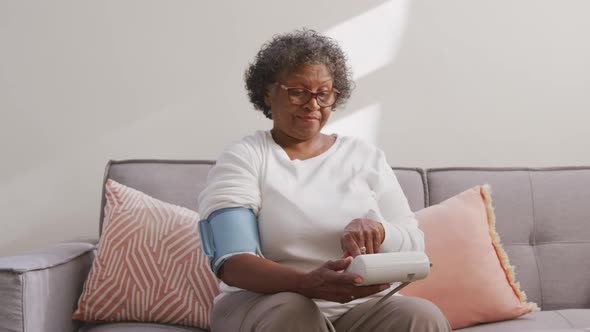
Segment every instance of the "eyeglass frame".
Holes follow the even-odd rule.
[[[298,87],[290,87],[286,86],[279,82],[278,82],[273,83],[277,85],[283,90],[287,91],[288,99],[291,104],[299,106],[307,104],[312,98],[315,99],[317,104],[321,107],[330,107],[334,106],[337,102],[341,93],[341,92],[334,88],[330,90],[321,91],[313,92],[310,90],[306,88]],[[304,103],[300,104],[296,104],[292,102],[288,92],[289,90],[290,89],[296,89],[305,90],[309,92],[310,96],[308,100]],[[336,97],[334,103],[330,105],[325,106],[320,104],[318,97],[319,93],[324,93],[327,92],[331,92],[336,93]]]

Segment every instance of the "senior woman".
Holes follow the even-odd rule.
[[[344,53],[333,40],[314,31],[305,29],[276,36],[263,46],[245,74],[246,86],[252,104],[272,121],[272,129],[255,133],[228,147],[221,155],[209,174],[206,186],[199,197],[199,212],[216,232],[216,250],[224,254],[212,260],[213,268],[221,280],[219,296],[215,299],[211,319],[212,331],[345,331],[365,314],[371,315],[357,330],[366,331],[451,331],[448,322],[436,306],[423,299],[401,296],[390,297],[376,311],[370,308],[392,288],[390,284],[355,286],[362,281],[359,276],[343,272],[356,255],[424,249],[424,240],[413,214],[394,174],[381,150],[358,139],[334,134],[328,135],[321,132],[333,112],[351,96],[352,82]]]

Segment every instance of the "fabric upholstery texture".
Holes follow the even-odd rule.
[[[485,322],[495,321],[518,317],[537,309],[535,304],[526,303],[526,297],[520,290],[494,227],[495,223],[489,188],[485,186],[476,186],[436,205],[431,206],[416,213],[420,229],[424,232],[427,254],[433,264],[430,275],[425,279],[411,284],[400,292],[405,295],[422,297],[435,303],[445,315],[454,329]]]
[[[432,169],[427,171],[428,192],[430,204],[436,204],[478,184],[487,183],[493,188],[494,203],[496,219],[496,228],[502,239],[503,246],[509,257],[512,265],[516,266],[516,276],[530,301],[536,303],[544,310],[576,308],[590,308],[590,167],[558,167],[537,169],[527,168],[450,168]]]
[[[110,179],[145,193],[159,200],[178,205],[197,211],[197,197],[204,187],[209,170],[214,165],[214,161],[189,160],[185,161],[175,160],[145,160],[110,161],[105,168],[104,184]],[[417,168],[394,167],[393,169],[413,212],[426,207],[425,175],[424,170]],[[105,196],[103,191],[101,211],[103,211],[106,203]],[[103,218],[102,214],[100,220],[101,230]]]
[[[18,256],[0,258],[0,331],[31,332],[75,331],[79,324],[71,319],[71,314],[75,308],[76,302],[87,274],[94,258],[94,246],[87,243],[68,243],[55,245],[43,250],[34,251]]]
[[[425,174],[423,170],[410,168],[393,168],[396,177],[408,201],[411,211],[417,211],[427,206],[427,200],[426,190],[424,183]]]
[[[197,212],[197,197],[204,187],[209,170],[214,165],[214,161],[189,161],[167,160],[132,160],[126,161],[108,162],[105,171],[104,185],[110,179],[135,189],[162,201],[184,207]],[[105,196],[103,190],[99,233],[102,232],[104,216]]]
[[[24,328],[25,315],[23,301],[23,279],[21,275],[4,271],[0,271],[0,294],[3,294],[0,298],[0,322],[2,322],[2,328],[8,331],[23,332]]]
[[[589,212],[587,205],[581,203],[589,200],[582,195],[575,196],[580,187],[590,187],[590,167],[565,167],[537,169],[523,168],[460,168],[410,169],[393,168],[414,212],[428,205],[436,204],[474,186],[488,182],[494,190],[494,202],[496,218],[496,228],[502,239],[503,246],[510,259],[510,263],[516,267],[516,276],[527,296],[529,301],[539,304],[542,309],[565,309],[565,307],[545,305],[542,295],[548,284],[541,281],[538,247],[534,242],[535,218],[541,216],[542,211],[533,212],[532,205],[534,188],[531,174],[538,174],[541,178],[554,172],[567,174],[571,172],[578,185],[571,187],[574,198],[570,203],[582,208],[581,213],[586,217],[577,221],[582,226],[587,224]],[[192,201],[203,187],[207,172],[214,162],[209,161],[145,160],[129,160],[125,161],[113,161],[107,165],[105,178],[119,179],[122,183],[135,187],[140,186],[144,192],[167,201],[182,205],[179,201]],[[590,308],[590,292],[583,291],[590,288],[582,281],[574,297],[584,297],[576,303],[567,305],[578,308]],[[583,270],[568,258],[570,274],[562,274],[556,283],[568,283],[572,275],[585,278],[589,273],[583,274]],[[559,190],[553,194],[560,197],[571,184],[565,183],[555,187]],[[547,312],[529,314],[508,322],[521,321],[528,317],[539,314],[549,314]],[[507,321],[485,325],[503,327]],[[179,182],[185,191],[175,190]],[[576,252],[581,258],[586,257],[583,252]],[[547,246],[547,251],[551,251],[552,246]],[[535,331],[537,325],[529,327]],[[185,182],[192,182],[189,187]]]
[[[7,271],[16,273],[20,273],[51,268],[68,262],[89,252],[94,250],[94,245],[88,243],[76,242],[58,244],[45,249],[30,251],[21,255],[5,257],[0,257],[0,271]]]
[[[590,186],[590,167],[559,167],[541,169],[519,168],[481,168],[393,169],[414,212],[430,204],[437,204],[476,185],[488,182],[494,190],[493,194],[497,229],[511,263],[516,266],[516,276],[529,300],[540,305],[544,311],[531,313],[512,320],[472,326],[459,330],[468,332],[575,331],[590,331],[590,274],[588,270],[590,209],[588,190]],[[71,264],[79,267],[51,272],[56,278],[23,278],[29,268],[41,262],[49,262],[54,254],[41,252],[16,258],[0,258],[0,326],[0,331],[40,332],[75,331],[78,325],[65,315],[71,315],[94,256],[92,249],[85,248],[86,252],[64,263],[37,265],[38,271]],[[125,160],[108,162],[105,172],[105,177],[137,189],[161,200],[196,210],[196,198],[201,190],[213,161],[171,160]],[[86,323],[80,332],[200,331],[200,329],[159,324],[135,323]],[[37,314],[32,314],[23,303],[27,298],[22,296],[28,281],[42,281],[47,284],[47,296],[40,295],[36,298]],[[60,301],[71,296],[68,306]],[[14,272],[25,267],[25,272]],[[103,195],[102,208],[106,203]],[[51,289],[60,291],[56,295]],[[64,316],[68,320],[59,322]]]
[[[533,331],[554,332],[561,331],[565,332],[586,331],[590,329],[590,317],[588,309],[564,309],[566,310],[544,311],[533,312],[515,319],[508,320],[485,324],[478,325],[456,330],[463,332],[514,332]]]
[[[209,316],[213,299],[218,293],[217,287],[218,281],[210,270],[208,261],[202,252],[197,228],[199,217],[197,213],[187,208],[164,202],[112,180],[108,180],[105,187],[106,204],[105,209],[104,231],[98,245],[98,252],[80,298],[79,306],[73,316],[74,319],[86,321],[125,321],[156,322],[204,328],[209,327]]]
[[[78,330],[78,332],[205,332],[208,330],[205,330],[193,327],[188,327],[176,325],[170,325],[147,323],[123,322],[125,323],[106,323],[100,324],[86,323],[83,327]]]

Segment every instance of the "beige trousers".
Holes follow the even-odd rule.
[[[373,299],[357,306],[346,313],[333,323],[329,322],[321,313],[313,301],[299,294],[286,292],[269,295],[265,295],[247,291],[242,291],[234,293],[227,294],[216,303],[211,314],[211,327],[213,332],[239,331],[243,332],[260,331],[306,331],[310,332],[319,331],[329,331],[346,332],[365,312],[372,310],[371,317],[358,327],[355,332],[374,332],[383,331],[418,332],[451,331],[449,323],[437,307],[429,301],[420,298],[400,296],[392,296],[375,311],[370,307],[380,299]]]

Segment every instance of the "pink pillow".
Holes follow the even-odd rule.
[[[106,202],[102,236],[98,244],[98,251],[78,302],[78,307],[71,318],[78,320],[97,322],[129,321],[154,322],[192,326],[204,329],[209,329],[209,316],[214,298],[218,293],[218,280],[210,270],[208,260],[202,253],[197,224],[199,219],[198,213],[186,208],[161,201],[109,179],[106,184],[105,190]]]
[[[481,323],[515,318],[530,312],[539,310],[535,303],[526,302],[526,296],[515,280],[513,269],[503,248],[495,228],[495,219],[491,199],[489,185],[473,187],[445,201],[422,210],[416,213],[420,228],[425,234],[426,252],[433,264],[430,275],[425,279],[411,284],[400,292],[404,295],[425,298],[438,306],[449,321],[453,329],[461,328]]]

